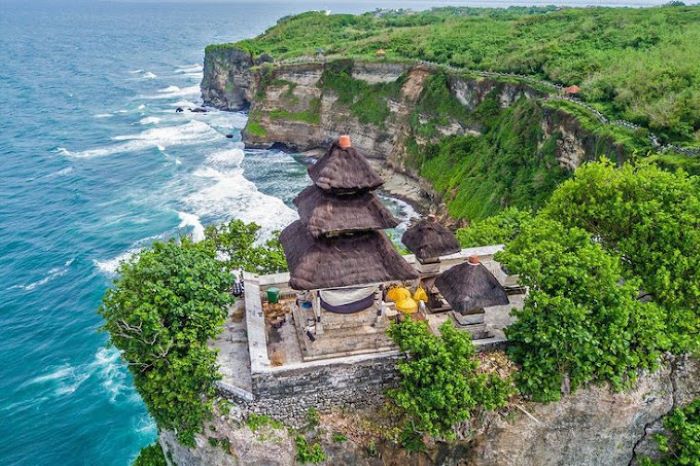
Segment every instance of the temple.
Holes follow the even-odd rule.
[[[301,192],[294,201],[301,218],[287,227],[280,236],[289,268],[291,288],[298,291],[293,313],[295,322],[306,322],[303,328],[297,324],[302,344],[302,356],[306,359],[347,351],[358,352],[389,346],[385,331],[388,324],[387,313],[390,307],[383,299],[384,283],[414,281],[419,277],[417,272],[396,250],[383,230],[397,226],[398,222],[373,193],[383,182],[370,166],[368,162],[351,144],[349,137],[343,135],[308,172],[314,184]]]

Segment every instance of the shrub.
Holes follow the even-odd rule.
[[[574,178],[563,183],[553,195],[545,210],[549,217],[561,221],[566,227],[579,227],[585,229],[612,253],[621,255],[626,279],[638,278],[644,291],[667,310],[667,327],[672,340],[672,350],[678,352],[700,350],[700,182],[682,172],[671,173],[649,164],[625,165],[617,169],[609,160],[596,163],[588,163],[577,170]]]
[[[134,462],[132,466],[165,466],[167,465],[165,457],[161,447],[159,443],[156,442],[143,448]]]
[[[519,233],[521,228],[524,224],[532,219],[532,215],[527,211],[517,209],[513,207],[505,210],[493,216],[474,223],[468,227],[458,229],[456,235],[460,243],[464,247],[473,247],[498,244],[506,244],[515,238]]]
[[[440,327],[441,336],[433,335],[425,322],[408,320],[398,324],[394,323],[388,328],[388,334],[401,350],[408,353],[409,359],[398,363],[398,371],[401,377],[398,389],[390,390],[389,394],[398,406],[404,410],[409,418],[411,430],[438,437],[454,438],[452,427],[456,424],[469,418],[472,411],[478,407],[494,409],[504,406],[511,392],[510,382],[493,375],[477,373],[478,362],[474,356],[474,350],[469,333],[457,330],[449,321]]]
[[[184,445],[194,445],[194,435],[202,430],[202,422],[211,415],[215,381],[220,378],[216,364],[216,353],[207,346],[207,341],[219,333],[226,314],[226,306],[230,301],[229,289],[231,282],[231,275],[223,269],[210,248],[183,239],[181,244],[174,242],[157,242],[121,266],[113,288],[107,291],[99,311],[106,321],[103,328],[110,333],[111,343],[121,351],[134,378],[135,385],[160,429],[172,429]]]
[[[306,438],[300,434],[295,435],[296,455],[296,460],[302,464],[307,463],[317,464],[326,460],[326,454],[320,444],[316,443],[309,444]]]
[[[695,466],[700,465],[700,399],[696,399],[686,407],[676,409],[664,418],[663,424],[668,434],[656,436],[657,443],[662,456],[659,461],[653,461],[647,458],[640,463],[646,466],[671,466],[682,465]]]
[[[279,234],[275,232],[270,239],[263,242],[260,233],[260,226],[254,223],[246,223],[240,220],[232,220],[228,223],[216,226],[212,225],[205,228],[205,243],[218,253],[220,259],[229,270],[241,269],[247,271],[257,273],[274,273],[288,270],[283,250],[278,238]]]
[[[574,390],[586,382],[608,382],[618,390],[634,379],[639,369],[655,367],[662,348],[666,346],[663,309],[652,303],[644,304],[637,300],[639,281],[623,279],[619,257],[606,253],[584,230],[574,228],[568,229],[556,222],[539,216],[534,222],[525,224],[519,236],[495,257],[512,272],[520,275],[520,282],[530,288],[523,309],[512,313],[518,319],[505,331],[510,341],[509,356],[522,367],[515,377],[520,391],[539,401],[558,400],[562,388]]]

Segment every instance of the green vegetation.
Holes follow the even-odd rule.
[[[643,459],[640,464],[644,466],[676,466],[680,465],[695,466],[700,465],[700,399],[696,399],[686,407],[676,409],[664,418],[663,423],[667,435],[660,434],[655,437],[662,457],[659,461],[654,461],[648,458]]]
[[[129,365],[136,387],[160,429],[172,429],[184,445],[194,445],[194,435],[202,430],[203,422],[211,415],[215,381],[219,378],[216,362],[216,354],[206,343],[218,334],[226,316],[226,306],[231,300],[228,291],[231,284],[231,276],[216,259],[214,251],[205,244],[195,244],[184,238],[179,244],[174,241],[155,243],[130,261],[122,263],[114,287],[106,292],[99,311],[105,320],[104,329],[109,331],[112,344],[118,348]]]
[[[321,103],[320,99],[316,98],[311,101],[307,110],[296,112],[292,112],[282,109],[271,110],[269,113],[270,118],[274,120],[285,120],[298,121],[313,124],[320,124],[320,107]]]
[[[300,434],[295,435],[296,459],[298,462],[303,464],[308,463],[317,464],[325,461],[327,457],[325,452],[319,443],[309,443],[307,438]]]
[[[397,98],[400,90],[405,80],[405,76],[392,82],[384,83],[370,84],[352,77],[353,60],[338,60],[327,64],[322,77],[322,87],[332,90],[339,96],[337,103],[348,107],[361,123],[368,123],[383,127],[390,114],[387,101],[391,98]]]
[[[286,426],[280,421],[270,417],[270,416],[251,413],[246,419],[245,424],[254,432],[258,431],[264,427],[270,427],[274,429],[282,429]]]
[[[566,85],[580,84],[584,97],[613,118],[625,118],[647,127],[667,140],[698,144],[700,140],[700,62],[695,44],[700,43],[700,6],[667,6],[641,9],[597,8],[513,8],[503,9],[441,8],[419,13],[369,13],[362,15],[326,15],[321,12],[310,12],[284,19],[255,39],[208,47],[208,51],[234,46],[258,55],[265,52],[278,59],[300,56],[314,56],[319,48],[329,55],[375,59],[377,50],[385,49],[387,59],[423,59],[470,69],[507,72],[536,76]]]
[[[458,231],[457,235],[463,245],[468,246],[490,243],[506,243],[506,249],[496,257],[511,273],[519,274],[520,282],[530,289],[524,308],[516,313],[518,320],[506,331],[511,344],[510,357],[522,367],[516,375],[516,382],[521,392],[541,401],[558,399],[562,390],[573,390],[586,383],[609,382],[615,389],[623,388],[634,379],[639,369],[653,369],[661,352],[669,350],[677,353],[698,352],[700,325],[700,180],[685,173],[664,171],[646,160],[617,168],[608,161],[586,163],[576,171],[574,177],[560,184],[537,216],[515,209],[509,209]]]
[[[138,457],[134,460],[133,466],[166,466],[167,464],[163,451],[159,443],[156,442],[144,448],[139,452]]]
[[[347,441],[348,440],[346,436],[343,434],[338,432],[334,432],[336,433],[333,433],[332,438],[333,442],[338,443],[343,443]]]
[[[523,211],[516,208],[508,208],[493,216],[474,223],[467,228],[461,228],[457,230],[456,235],[462,247],[474,247],[486,245],[501,244],[509,243],[519,235],[523,225],[532,219],[532,214],[527,211]]]
[[[543,117],[541,105],[533,100],[521,99],[509,108],[500,108],[497,102],[497,90],[493,90],[473,113],[478,116],[483,134],[479,136],[467,135],[446,137],[422,149],[417,148],[414,162],[422,176],[429,180],[437,191],[444,194],[449,213],[454,217],[476,220],[490,216],[507,207],[537,208],[542,206],[556,186],[569,175],[568,171],[560,167],[555,154],[557,133],[545,138],[540,123]],[[450,96],[446,99],[456,100]]]
[[[249,118],[249,119],[246,125],[245,130],[249,135],[254,136],[260,138],[265,138],[267,135],[267,131],[264,126],[261,125],[260,122]]]
[[[288,270],[283,250],[278,238],[278,233],[274,233],[271,238],[263,242],[260,236],[260,226],[254,223],[246,223],[240,220],[232,220],[227,224],[207,226],[205,230],[205,241],[207,246],[219,253],[220,259],[228,270],[236,270],[241,269],[247,271],[261,274],[282,272]]]
[[[643,303],[637,300],[639,282],[633,279],[623,280],[619,257],[608,253],[584,231],[578,228],[567,228],[552,220],[540,217],[522,224],[520,233],[497,258],[513,273],[518,274],[520,283],[530,288],[523,310],[512,311],[517,320],[505,330],[510,343],[509,355],[522,369],[516,373],[516,382],[521,393],[528,394],[537,401],[558,400],[562,391],[574,390],[589,382],[608,382],[616,389],[621,389],[636,378],[638,369],[654,369],[662,350],[668,344],[664,336],[664,310],[653,303]]]
[[[390,390],[389,394],[396,404],[405,411],[408,421],[404,430],[404,444],[416,446],[420,433],[450,439],[454,437],[453,426],[469,418],[473,410],[479,407],[490,410],[504,406],[512,391],[511,383],[495,375],[477,372],[478,361],[474,356],[475,351],[468,333],[457,330],[449,321],[440,327],[440,336],[433,335],[424,321],[407,320],[401,323],[393,323],[388,330],[388,334],[401,350],[408,353],[409,359],[398,363],[397,368],[401,378],[397,389]]]
[[[574,177],[559,187],[544,211],[547,216],[559,220],[567,227],[581,227],[599,240],[601,245],[611,252],[621,256],[626,279],[639,279],[643,291],[665,308],[668,316],[667,329],[672,340],[672,350],[676,352],[700,350],[700,183],[696,177],[691,177],[682,172],[670,173],[647,163],[629,164],[617,169],[611,163],[605,162],[586,164],[577,170]]]

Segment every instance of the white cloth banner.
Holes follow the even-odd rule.
[[[326,290],[320,290],[320,296],[323,300],[323,301],[333,306],[340,306],[361,301],[377,291],[377,286],[370,286],[372,287],[346,289]]]

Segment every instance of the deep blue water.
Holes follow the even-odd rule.
[[[233,113],[175,114],[174,108],[198,104],[203,50],[208,43],[235,40],[260,33],[280,16],[309,9],[357,11],[399,6],[426,7],[420,2],[335,2],[167,3],[37,2],[0,0],[0,299],[0,465],[126,465],[157,433],[116,351],[106,346],[107,336],[98,332],[101,322],[96,310],[119,262],[153,240],[185,231],[198,236],[201,225],[234,217],[257,222],[267,231],[282,227],[296,217],[288,203],[307,182],[304,167],[291,155],[268,151],[242,151],[239,130],[245,124],[245,115]]]

